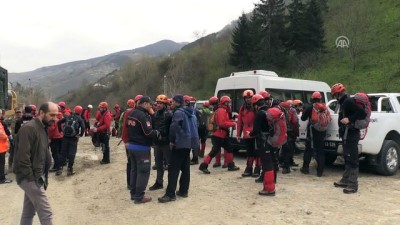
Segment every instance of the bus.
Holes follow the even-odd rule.
[[[318,91],[322,94],[322,101],[326,103],[332,99],[330,92],[331,89],[327,83],[320,81],[297,79],[291,78],[279,77],[274,71],[258,70],[252,70],[254,71],[233,72],[229,76],[218,79],[215,91],[215,95],[219,98],[225,95],[230,97],[232,101],[232,117],[236,119],[239,110],[243,103],[243,99],[242,95],[243,91],[248,89],[256,93],[262,90],[269,92],[274,99],[279,99],[284,101],[297,99],[302,101],[304,105],[311,104],[311,96],[313,92]],[[236,141],[236,133],[232,129],[230,132],[230,139],[235,151],[242,150],[244,146]],[[306,139],[306,122],[300,122],[300,139]]]

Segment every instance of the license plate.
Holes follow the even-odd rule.
[[[325,148],[330,149],[336,149],[337,147],[337,143],[336,142],[326,141],[324,143]]]

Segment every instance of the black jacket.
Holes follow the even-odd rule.
[[[16,120],[14,131],[14,135],[15,133],[16,135],[21,127],[22,126],[34,118],[33,117],[31,114],[24,114],[21,119]]]
[[[149,114],[147,110],[139,106],[130,113],[127,117],[126,125],[128,130],[128,142],[137,144],[146,145],[150,146],[155,138],[159,135],[158,131],[153,129],[151,116]]]
[[[256,141],[257,149],[259,149],[264,148],[267,138],[271,129],[266,116],[266,112],[268,108],[267,106],[263,106],[259,108],[259,109],[256,113],[253,126],[253,130],[249,133],[251,137],[256,137]]]
[[[354,127],[354,125],[355,121],[364,119],[366,117],[366,113],[364,109],[354,101],[355,100],[347,95],[344,95],[339,101],[340,106],[338,123],[339,127],[339,133],[342,138],[345,129],[345,125],[340,122],[343,118],[348,118],[350,122],[349,130],[359,130]]]
[[[157,140],[156,139],[155,144],[159,145],[164,144],[169,144],[169,129],[171,124],[172,118],[172,114],[169,110],[165,109],[160,110],[156,111],[152,118],[153,124],[153,128],[159,131],[162,138],[161,140]]]
[[[68,118],[71,117],[76,117],[74,118],[78,121],[79,127],[80,133],[79,131],[79,136],[82,137],[85,131],[85,127],[84,120],[79,116],[81,115],[73,114],[72,115],[64,117],[57,122],[57,127],[60,132],[62,132],[62,124],[66,123]]]

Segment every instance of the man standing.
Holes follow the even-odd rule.
[[[86,109],[84,109],[81,117],[83,118],[85,125],[85,136],[88,136],[89,135],[90,125],[91,113],[91,109],[94,107],[90,104],[89,104]]]
[[[151,201],[151,197],[145,195],[145,190],[149,180],[151,164],[150,149],[154,138],[160,139],[161,137],[159,131],[153,129],[149,112],[151,108],[151,99],[147,96],[143,96],[138,102],[137,108],[130,113],[129,114],[126,121],[128,132],[128,142],[126,145],[129,152],[130,160],[132,164],[131,167],[130,185],[131,189],[130,191],[131,199],[136,204],[146,203]]]
[[[57,177],[62,174],[62,166],[68,157],[68,164],[67,177],[75,174],[73,169],[74,161],[76,155],[79,138],[83,136],[85,128],[84,122],[80,116],[82,112],[82,107],[78,105],[74,109],[74,113],[71,115],[63,118],[57,122],[59,132],[62,130],[63,135],[61,151],[61,159],[59,162],[59,167],[56,173]],[[62,128],[62,123],[64,125]]]
[[[11,134],[7,126],[5,122],[4,124],[2,110],[0,109],[0,156],[0,184],[10,183],[13,181],[5,178],[5,156],[7,152],[9,149],[9,145],[8,140]]]
[[[207,128],[210,115],[211,115],[211,112],[209,108],[210,106],[209,101],[205,101],[207,102],[204,102],[203,108],[198,110],[201,119],[199,121],[199,125],[198,132],[200,140],[201,146],[199,153],[199,157],[204,157],[205,150],[206,146],[206,142],[208,135],[208,128]]]
[[[346,194],[356,193],[358,190],[359,159],[358,152],[358,143],[360,139],[360,129],[355,128],[354,124],[356,120],[361,120],[366,117],[366,113],[364,109],[360,106],[349,96],[345,92],[346,89],[344,85],[340,83],[334,84],[331,89],[331,93],[333,97],[337,99],[340,106],[338,122],[339,124],[339,136],[341,137],[343,144],[343,154],[345,161],[345,170],[342,177],[338,182],[334,182],[334,186],[344,188],[343,191]]]
[[[96,121],[95,126],[92,130],[93,133],[97,133],[98,135],[99,141],[102,145],[103,151],[103,158],[100,162],[100,164],[109,164],[110,162],[110,152],[109,139],[110,139],[109,135],[109,131],[111,124],[111,113],[108,109],[108,103],[106,102],[100,102],[99,107],[98,105],[99,110],[97,114],[96,115]]]
[[[165,195],[157,199],[160,203],[164,203],[176,200],[176,195],[186,198],[187,197],[190,183],[190,149],[198,145],[198,135],[196,140],[192,139],[193,135],[197,133],[197,127],[191,117],[195,117],[190,107],[182,107],[184,103],[183,95],[177,95],[173,97],[174,112],[170,128],[169,135],[171,150],[170,164],[168,174],[168,186]],[[180,170],[181,174],[179,182],[179,189],[175,194],[178,179]]]
[[[32,224],[34,215],[37,211],[41,224],[52,225],[52,211],[45,193],[45,189],[47,188],[47,180],[45,176],[45,168],[49,168],[51,161],[51,156],[48,147],[48,136],[46,130],[49,125],[54,123],[55,119],[58,114],[58,108],[56,104],[51,102],[40,105],[38,117],[25,125],[20,129],[16,138],[16,142],[14,164],[14,172],[16,175],[16,179],[18,184],[25,193],[23,207],[20,224]]]
[[[172,117],[172,113],[167,109],[168,101],[168,97],[162,94],[157,96],[156,100],[157,106],[155,113],[153,116],[153,125],[154,129],[160,131],[161,139],[155,141],[154,151],[157,170],[157,174],[156,181],[153,186],[150,187],[149,190],[153,190],[162,189],[163,187],[164,166],[164,162],[169,163],[170,159],[171,152],[169,144],[170,143],[169,138],[169,131],[171,123]]]
[[[121,117],[119,122],[120,124],[120,131],[118,131],[118,134],[121,135],[121,140],[124,142],[125,146],[128,142],[128,134],[126,120],[127,122],[127,117],[135,108],[136,104],[134,100],[133,99],[129,99],[127,102],[127,105],[128,109],[121,114]],[[129,156],[129,152],[127,148],[125,147],[126,152],[127,160],[126,171],[127,185],[127,189],[129,190],[131,189],[130,184],[131,164],[131,162]]]

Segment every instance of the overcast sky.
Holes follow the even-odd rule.
[[[169,39],[178,42],[190,42],[196,39],[194,33],[196,31],[207,34],[219,31],[226,25],[240,16],[242,12],[250,12],[259,0],[33,0],[6,0],[1,2],[0,19],[0,65],[10,72],[27,72],[45,66],[55,65],[73,61],[97,57],[119,51],[137,48],[165,39]]]

